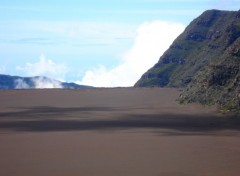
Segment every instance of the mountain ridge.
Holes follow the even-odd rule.
[[[226,109],[240,109],[240,27],[240,11],[207,10],[189,24],[184,31],[184,32],[177,37],[167,51],[162,55],[157,63],[145,73],[134,86],[137,87],[175,87],[184,88],[184,91],[179,99],[181,103],[188,102],[196,102],[204,104],[217,104]]]
[[[79,85],[75,83],[71,83],[63,82],[53,79],[44,76],[26,77],[15,76],[0,74],[0,89],[8,90],[11,89],[38,89],[51,88],[74,89],[87,88],[91,88],[91,86]]]

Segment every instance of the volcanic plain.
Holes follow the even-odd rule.
[[[240,176],[240,117],[221,112],[216,107],[205,107],[196,104],[180,105],[176,100],[181,92],[177,89],[167,88],[98,88],[94,89],[81,89],[73,90],[69,89],[15,90],[0,90],[0,175],[7,176],[80,176],[198,176]]]

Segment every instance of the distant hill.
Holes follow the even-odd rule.
[[[90,88],[90,86],[79,85],[74,83],[69,83],[63,82],[45,77],[40,76],[32,77],[22,77],[16,76],[4,75],[0,74],[0,89],[23,89],[48,88],[56,88],[75,89],[86,88]]]
[[[180,98],[180,102],[198,102],[204,104],[218,104],[224,109],[231,109],[240,110],[240,11],[230,11],[208,10],[191,22],[189,26],[185,30],[173,43],[170,47],[160,58],[157,64],[147,71],[135,85],[135,87],[150,87],[154,86],[163,87],[183,87],[185,88]]]

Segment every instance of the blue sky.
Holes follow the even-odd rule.
[[[104,86],[108,87],[119,86],[131,86],[141,75],[145,71],[155,63],[156,63],[161,55],[192,20],[208,9],[235,10],[239,10],[240,4],[240,0],[123,0],[119,1],[107,0],[95,0],[81,1],[77,0],[59,1],[42,0],[40,1],[24,0],[18,1],[10,0],[12,1],[0,1],[0,73],[7,74],[25,76],[34,76],[38,75],[47,76],[64,81],[69,81],[96,86]]]

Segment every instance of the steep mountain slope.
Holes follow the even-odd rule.
[[[191,82],[188,86],[183,92],[180,98],[180,102],[199,102],[203,104],[216,104],[220,105],[222,109],[231,110],[240,110],[240,36],[232,45],[225,50],[225,51],[218,59],[214,64],[210,64],[206,66],[203,70],[199,71]]]
[[[141,78],[135,85],[137,87],[147,87],[151,86],[168,87],[186,87],[180,99],[181,102],[198,102],[206,104],[213,104],[217,103],[224,107],[231,108],[239,108],[240,104],[240,82],[240,11],[231,11],[209,10],[191,22],[189,26],[185,30],[173,43],[160,59],[158,63],[144,74]]]
[[[86,86],[80,85],[73,83],[68,83],[62,82],[45,77],[39,77],[41,76],[33,77],[24,77],[5,75],[0,75],[0,89],[25,89],[44,88],[62,88],[71,89],[84,88],[88,88],[91,86]]]

